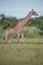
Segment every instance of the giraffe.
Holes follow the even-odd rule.
[[[34,10],[33,8],[27,15],[26,17],[21,20],[14,26],[9,26],[5,31],[5,37],[3,39],[3,44],[2,48],[4,48],[5,43],[8,42],[10,45],[10,40],[11,36],[13,33],[17,33],[17,41],[16,42],[18,43],[20,35],[21,35],[22,39],[23,43],[24,42],[23,37],[24,37],[23,30],[24,25],[29,21],[32,15],[36,16],[34,15],[38,16],[38,15]]]

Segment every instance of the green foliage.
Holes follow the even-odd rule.
[[[0,20],[0,25],[1,25],[3,29],[5,29],[9,26],[12,26],[16,24],[18,20],[16,17],[7,17],[3,14],[1,14],[0,17],[1,17]]]
[[[25,29],[26,30],[25,35],[25,37],[30,37],[28,38],[33,37],[39,37],[40,35],[40,31],[42,31],[34,26],[31,26]]]
[[[31,18],[25,26],[26,27],[24,31],[25,31],[25,35],[26,37],[30,36],[28,37],[33,37],[42,35],[43,37],[43,16],[41,16],[37,18]],[[16,24],[17,22],[23,19],[19,19],[19,20],[15,17],[8,17],[3,14],[0,14],[0,26],[2,30],[4,30],[9,26],[17,25]],[[26,33],[26,31],[27,31],[27,32]]]
[[[41,16],[37,18],[31,18],[26,25],[27,26],[34,26],[38,28],[39,29],[41,29],[42,33],[43,31],[43,16]],[[43,33],[42,34],[40,35],[43,35]]]

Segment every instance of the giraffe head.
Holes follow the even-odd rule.
[[[36,16],[34,15],[38,16],[38,15],[34,10],[33,8],[32,11],[32,15],[33,15]]]

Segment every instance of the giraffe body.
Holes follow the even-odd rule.
[[[10,39],[12,34],[16,33],[17,35],[17,43],[19,40],[20,35],[22,35],[22,41],[23,39],[23,28],[25,24],[29,21],[32,15],[37,15],[38,17],[38,15],[32,8],[32,12],[31,10],[26,17],[18,22],[15,26],[11,26],[6,29],[5,32],[5,39],[3,41],[3,46],[4,48],[4,44],[5,44],[7,40],[8,43]]]

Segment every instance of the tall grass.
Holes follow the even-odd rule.
[[[25,44],[25,46],[22,44],[11,44],[11,48],[8,47],[8,44],[5,44],[5,46],[3,50],[1,49],[2,45],[1,43],[0,46],[0,65],[43,65],[43,44]]]

